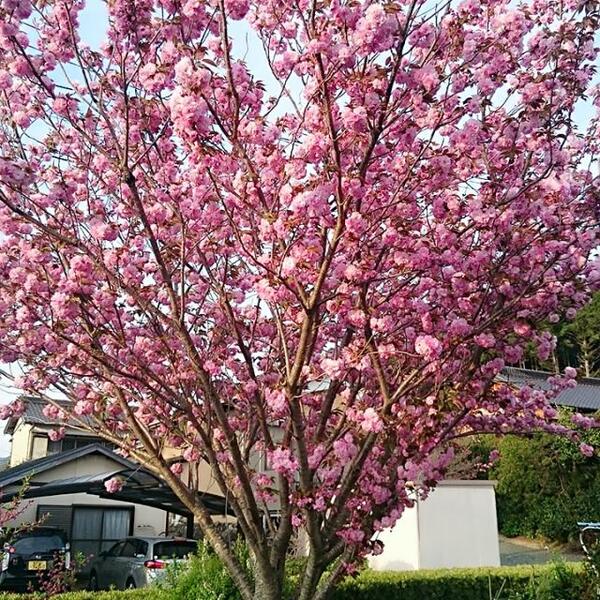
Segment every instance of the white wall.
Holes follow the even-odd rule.
[[[401,518],[392,529],[387,529],[379,534],[378,539],[384,543],[384,551],[380,555],[369,557],[369,566],[375,570],[388,570],[399,571],[419,569],[419,529],[418,510],[416,506],[405,510]]]
[[[495,497],[493,482],[485,481],[447,481],[440,484],[425,501],[419,503],[420,568],[499,566],[500,562]]]
[[[11,437],[11,450],[9,467],[14,467],[28,460],[29,456],[29,451],[30,437],[32,429],[32,425],[22,422],[24,421],[19,421]]]
[[[379,537],[384,543],[384,550],[381,555],[369,558],[369,565],[376,570],[404,570],[459,567],[500,566],[494,483],[490,481],[444,481],[423,501],[419,501],[414,508],[406,511],[393,529],[382,532]]]

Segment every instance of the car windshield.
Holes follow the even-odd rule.
[[[25,554],[49,552],[54,550],[58,550],[64,547],[65,543],[61,536],[57,535],[33,535],[17,539],[13,545],[17,553]]]
[[[196,552],[197,546],[195,542],[181,541],[169,541],[167,542],[162,542],[154,544],[154,557],[158,559],[163,559],[163,560],[172,558],[177,559],[183,558]]]

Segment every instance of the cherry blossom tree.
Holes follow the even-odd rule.
[[[163,477],[194,516],[208,541],[227,565],[244,600],[281,599],[285,559],[295,528],[305,530],[309,555],[296,592],[300,600],[322,598],[358,557],[381,549],[375,533],[394,524],[415,497],[427,495],[452,459],[452,441],[477,432],[505,433],[541,429],[575,435],[558,424],[549,394],[493,383],[505,363],[516,363],[532,345],[542,357],[550,355],[554,341],[538,324],[582,306],[600,279],[592,251],[599,245],[597,163],[599,90],[594,84],[599,6],[596,0],[439,0],[107,0],[108,30],[102,47],[91,48],[81,30],[86,0],[0,0],[0,361],[22,365],[18,387],[49,397],[48,416],[75,419]],[[200,497],[181,476],[184,462],[206,461],[233,511],[253,557],[254,577],[249,577],[221,537]],[[71,415],[51,399],[56,391],[74,402]],[[554,387],[574,384],[571,369]]]

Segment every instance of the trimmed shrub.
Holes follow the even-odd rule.
[[[455,569],[409,572],[382,572],[364,571],[357,578],[344,580],[332,594],[332,600],[533,600],[571,600],[580,599],[586,582],[583,576],[583,567],[578,564],[466,569]]]

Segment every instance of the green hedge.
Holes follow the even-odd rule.
[[[332,596],[334,600],[532,600],[582,600],[585,596],[583,570],[583,566],[575,563],[568,564],[468,569],[426,570],[415,572],[381,572],[365,571],[355,578],[346,580],[337,588]]]
[[[589,600],[594,598],[586,589],[589,585],[583,565],[574,563],[548,565],[468,569],[455,569],[408,572],[382,572],[364,571],[358,577],[345,580],[332,594],[332,600]],[[76,592],[56,596],[56,600],[174,600],[174,590],[163,590],[153,588],[141,590],[97,592]],[[24,600],[27,596],[11,594],[0,594],[0,600]],[[206,594],[202,593],[195,596],[196,600],[205,600],[218,597],[206,590]],[[218,594],[219,600],[232,600],[227,594]],[[176,593],[178,600],[183,596]]]

